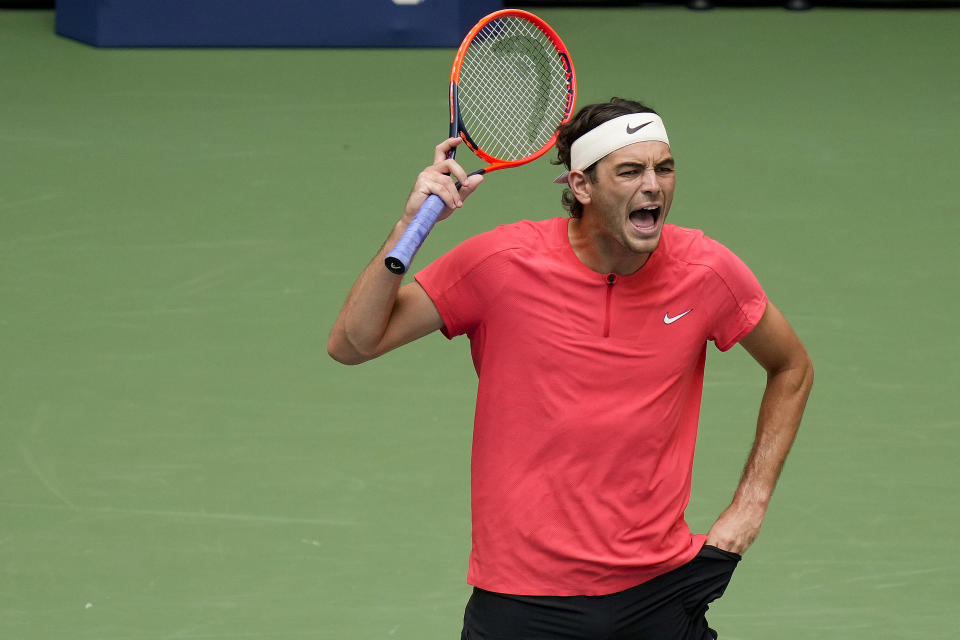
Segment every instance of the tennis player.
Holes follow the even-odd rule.
[[[358,278],[331,332],[328,351],[338,361],[358,364],[439,329],[448,338],[467,335],[479,380],[472,454],[472,544],[467,581],[475,587],[466,607],[461,638],[508,640],[704,640],[718,637],[705,618],[708,605],[722,595],[739,561],[757,537],[778,478],[797,431],[813,379],[812,364],[800,340],[744,263],[725,247],[696,230],[666,224],[675,191],[675,164],[663,119],[645,104],[617,99],[584,107],[561,129],[557,145],[567,216],[505,225],[466,241],[423,269],[406,285],[384,267],[385,248]],[[686,519],[708,341],[723,352],[740,343],[766,373],[755,439],[733,501],[707,533],[693,533]],[[481,184],[446,155],[460,140],[450,139],[436,147],[434,162],[419,175],[405,210],[385,246],[391,248],[428,194],[441,196],[451,214]],[[450,175],[464,184],[458,192]]]

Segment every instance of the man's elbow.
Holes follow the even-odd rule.
[[[813,363],[806,350],[801,347],[774,366],[767,368],[767,376],[769,381],[778,380],[793,392],[807,396],[812,389],[814,377],[814,370]]]
[[[358,365],[371,359],[375,356],[362,353],[346,340],[332,335],[328,341],[327,350],[329,356],[336,361],[342,364],[349,365]]]
[[[814,380],[814,366],[812,360],[806,353],[806,359],[804,371],[804,386],[808,395],[812,388]]]
[[[812,389],[814,378],[814,368],[812,360],[804,349],[801,355],[800,353],[786,370],[791,374],[794,380],[795,390],[805,396],[809,395]]]

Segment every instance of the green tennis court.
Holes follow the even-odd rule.
[[[53,12],[0,10],[0,637],[15,640],[123,640],[275,638],[419,640],[457,637],[468,588],[464,581],[469,544],[468,467],[475,380],[465,341],[432,337],[360,368],[344,368],[326,357],[326,335],[352,281],[387,235],[417,174],[444,135],[451,50],[265,49],[97,49],[53,35]],[[960,488],[959,250],[960,220],[955,174],[960,161],[960,11],[721,9],[701,14],[680,8],[538,9],[568,44],[578,70],[581,104],[620,95],[648,100],[668,121],[679,175],[671,222],[701,228],[743,256],[805,341],[818,371],[804,425],[763,530],[710,619],[724,640],[947,639],[960,627],[957,493]],[[742,349],[723,356],[711,348],[690,522],[704,532],[729,501],[749,445],[763,379]],[[491,176],[462,212],[439,226],[417,258],[421,266],[458,241],[502,222],[561,215],[555,167],[544,161]]]

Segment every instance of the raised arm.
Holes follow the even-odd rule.
[[[707,544],[741,554],[752,544],[758,534],[775,486],[796,435],[813,382],[813,365],[803,345],[782,314],[769,302],[764,315],[754,330],[740,342],[751,355],[767,372],[767,384],[761,401],[754,443],[733,500],[708,533]]]
[[[447,206],[440,219],[447,218],[475,190],[482,180],[482,176],[468,177],[461,166],[447,156],[460,142],[460,138],[449,138],[434,149],[434,163],[420,173],[406,204],[403,215],[394,227],[384,245],[355,282],[331,331],[328,342],[328,354],[343,364],[359,364],[430,333],[442,327],[442,321],[431,300],[416,281],[401,286],[402,276],[391,273],[384,265],[385,256],[400,238],[421,205],[430,194],[435,194],[442,198]],[[459,192],[450,175],[457,177],[462,186]]]

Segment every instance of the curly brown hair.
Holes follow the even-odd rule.
[[[654,109],[640,102],[622,98],[614,97],[607,102],[591,104],[581,108],[570,121],[560,126],[556,143],[557,157],[552,163],[570,168],[570,150],[573,142],[586,133],[607,121],[621,116],[636,113],[653,113],[659,115]],[[583,206],[576,198],[570,188],[565,188],[562,195],[562,205],[572,218],[582,217]],[[595,180],[596,163],[583,170],[591,181]]]

